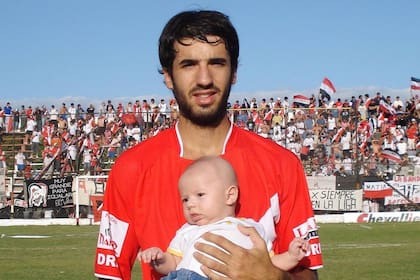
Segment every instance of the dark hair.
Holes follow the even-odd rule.
[[[172,74],[172,68],[176,53],[174,46],[175,42],[186,45],[180,41],[185,38],[192,38],[212,44],[217,42],[210,42],[206,39],[208,35],[218,36],[222,39],[229,54],[232,70],[232,74],[237,71],[239,51],[239,41],[237,33],[234,27],[230,21],[227,15],[217,11],[201,10],[196,10],[194,11],[185,11],[178,14],[171,18],[165,26],[159,39],[159,57],[162,68],[160,72],[164,69],[170,74]]]

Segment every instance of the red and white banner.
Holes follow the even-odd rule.
[[[395,176],[392,182],[392,186],[398,191],[393,191],[392,195],[385,197],[384,205],[395,205],[415,203],[420,203],[420,176]]]
[[[368,198],[372,199],[377,198],[383,198],[387,196],[391,196],[393,193],[393,189],[386,184],[385,182],[378,181],[376,182],[364,182],[363,185],[363,194],[364,198]]]

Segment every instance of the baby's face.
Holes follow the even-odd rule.
[[[220,186],[221,182],[216,178],[208,178],[211,176],[198,176],[195,178],[191,178],[185,184],[181,184],[179,189],[185,218],[189,224],[198,225],[203,225],[218,221],[225,217],[226,209],[226,188]]]

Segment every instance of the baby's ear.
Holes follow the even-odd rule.
[[[233,205],[237,202],[239,194],[238,186],[232,185],[228,187],[226,191],[226,203],[229,205]]]

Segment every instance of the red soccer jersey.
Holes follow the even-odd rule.
[[[130,279],[132,266],[140,249],[156,246],[165,251],[177,229],[185,223],[177,186],[178,179],[183,171],[193,161],[182,158],[182,141],[178,135],[175,128],[171,128],[123,153],[117,160],[109,176],[107,183],[97,247],[95,266],[95,276],[113,279]],[[290,241],[296,236],[304,236],[310,240],[311,254],[301,261],[300,265],[313,269],[322,267],[321,249],[305,176],[299,160],[294,154],[273,142],[247,131],[234,126],[228,135],[222,156],[232,164],[237,174],[240,192],[237,216],[252,218],[263,224],[267,233],[274,239],[273,250],[278,253],[287,251]],[[142,268],[144,280],[157,279],[162,276],[152,271],[150,265],[144,264]]]

